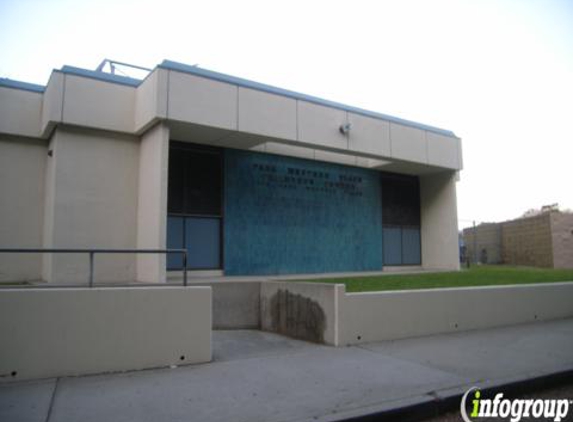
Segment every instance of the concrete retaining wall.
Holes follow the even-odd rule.
[[[213,307],[213,329],[260,329],[260,282],[227,282],[217,281],[210,283],[197,285],[206,285],[212,287]]]
[[[573,283],[552,283],[545,284],[449,289],[436,289],[388,292],[375,292],[343,294],[339,301],[339,312],[340,344],[344,345],[395,339],[493,327],[569,317],[573,316]]]
[[[0,336],[2,343],[0,350],[0,382],[3,381],[140,369],[173,365],[207,362],[211,360],[211,289],[207,287],[150,287],[146,288],[94,288],[8,289],[0,291]]]
[[[344,285],[312,283],[284,282],[266,282],[261,284],[260,296],[261,302],[261,329],[309,341],[334,345],[338,345],[338,301],[344,291]]]

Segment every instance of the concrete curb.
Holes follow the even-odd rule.
[[[472,385],[468,385],[462,389],[458,388],[432,393],[405,401],[398,401],[395,407],[388,404],[352,411],[313,420],[323,422],[359,422],[392,421],[413,422],[436,417],[459,408],[462,396]],[[562,371],[530,377],[488,382],[476,382],[475,384],[485,396],[493,396],[503,391],[505,397],[513,397],[541,390],[558,387],[571,383],[573,379],[573,367]]]

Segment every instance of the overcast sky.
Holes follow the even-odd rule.
[[[558,202],[562,208],[573,208],[573,0],[454,1],[430,0],[358,1],[208,1],[50,0],[0,0],[0,76],[45,85],[52,69],[67,64],[94,70],[104,57],[152,68],[165,58],[229,74],[452,130],[462,139],[464,166],[458,186],[458,214],[463,226],[470,220],[499,221],[516,217],[529,209]]]

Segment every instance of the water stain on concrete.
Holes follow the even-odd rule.
[[[279,289],[277,293],[270,298],[270,313],[272,330],[277,333],[304,340],[319,343],[324,343],[324,334],[326,327],[326,318],[325,313],[319,303],[300,294],[294,294],[287,290]]]

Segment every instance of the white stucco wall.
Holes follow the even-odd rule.
[[[66,128],[57,128],[50,145],[53,155],[48,158],[45,219],[45,247],[60,248],[132,248],[136,245],[139,160],[139,141],[136,137],[118,135],[107,132],[96,132]],[[44,277],[49,281],[56,283],[77,283],[88,282],[88,255],[54,255],[45,257]],[[96,281],[113,282],[135,281],[135,257],[131,255],[97,255],[96,260]]]
[[[0,133],[30,137],[36,137],[40,136],[40,127],[43,95],[42,93],[5,87],[0,86]]]
[[[8,289],[0,290],[0,336],[2,343],[0,350],[0,382],[49,377],[141,369],[164,366],[206,362],[211,361],[211,289],[207,287],[146,287],[142,288],[122,288]]]
[[[144,249],[166,249],[168,168],[169,140],[169,128],[163,124],[158,124],[143,135],[141,139],[138,166],[139,179],[137,190],[138,195],[137,220],[137,248]],[[145,282],[166,282],[166,255],[138,255],[137,260],[137,280]]]
[[[135,132],[140,133],[150,127],[160,119],[165,119],[167,116],[167,93],[168,79],[169,71],[162,69],[156,69],[147,76],[147,77],[136,90],[135,105]]]
[[[426,269],[450,269],[455,270],[459,269],[459,252],[457,214],[456,183],[456,172],[441,172],[420,177],[421,236],[422,267]]]
[[[64,84],[65,76],[62,72],[53,72],[51,75],[43,95],[42,104],[41,125],[42,135],[46,137],[50,136],[51,132],[58,123],[62,122],[63,114]]]
[[[42,248],[44,178],[47,155],[47,142],[42,140],[4,136],[0,135],[0,248]],[[36,254],[0,254],[0,282],[39,280],[41,276],[41,256]]]
[[[66,74],[64,81],[63,114],[62,119],[63,123],[127,133],[132,133],[134,129],[135,111],[135,87],[126,86],[74,75]]]

